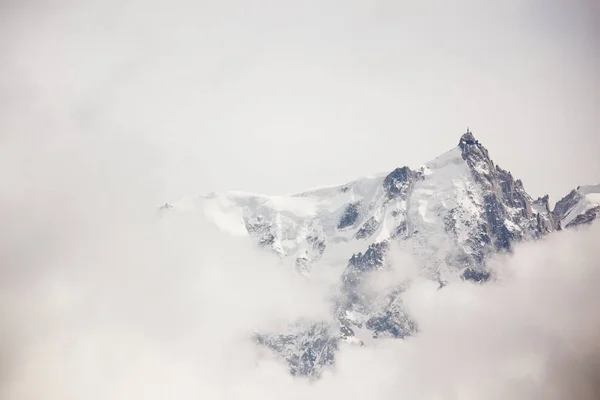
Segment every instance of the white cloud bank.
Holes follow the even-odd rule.
[[[7,185],[1,188],[0,295],[0,396],[4,399],[34,400],[41,399],[347,399],[597,399],[600,392],[600,265],[600,226],[556,234],[539,242],[520,246],[513,256],[497,259],[495,265],[500,280],[492,284],[453,283],[438,291],[438,284],[413,278],[404,302],[421,329],[418,335],[405,340],[382,340],[369,347],[343,346],[337,356],[337,366],[316,382],[290,377],[285,366],[269,352],[254,345],[248,338],[255,329],[271,327],[298,318],[327,319],[328,290],[291,273],[246,242],[220,233],[196,215],[160,219],[152,209],[143,207],[144,185],[128,182],[129,158],[113,156],[132,152],[103,152],[70,142],[52,155],[33,157],[31,143],[14,143],[2,149],[1,174]],[[413,275],[398,273],[391,277],[400,281]],[[110,163],[92,154],[111,154]],[[28,168],[19,160],[31,155]],[[407,267],[405,258],[398,269]]]
[[[498,13],[457,7],[454,18],[427,12],[405,24],[386,16],[406,14],[404,8],[363,10],[372,3],[345,9],[348,18],[337,18],[340,2],[330,2],[325,14],[320,1],[299,10],[263,6],[253,19],[239,3],[202,2],[193,13],[164,2],[51,2],[23,1],[2,4],[0,50],[6,59],[0,69],[0,398],[9,400],[218,399],[599,399],[600,363],[600,227],[559,234],[518,248],[514,256],[496,261],[501,281],[491,284],[454,283],[440,290],[430,282],[413,279],[404,300],[421,333],[404,341],[378,341],[374,347],[341,347],[336,368],[314,383],[290,377],[285,366],[248,340],[250,332],[301,318],[327,318],[327,287],[308,282],[284,269],[249,244],[216,231],[199,217],[158,219],[152,202],[182,191],[204,192],[224,187],[277,191],[322,177],[337,183],[342,176],[368,173],[379,161],[408,163],[424,161],[434,145],[446,150],[446,133],[415,142],[395,132],[447,132],[463,126],[465,120],[492,129],[490,149],[508,142],[505,159],[517,151],[509,134],[520,140],[526,166],[532,165],[530,149],[544,142],[543,160],[576,153],[584,162],[555,163],[539,183],[562,181],[553,191],[562,194],[575,174],[585,180],[597,171],[594,127],[597,59],[587,50],[594,42],[596,8],[564,18],[563,7],[547,7],[573,36],[559,42],[546,34],[558,32],[553,22],[536,37],[514,28],[507,37],[507,19],[529,32],[537,19],[498,18]],[[405,260],[394,273],[375,282],[381,290],[408,277]],[[331,156],[371,146],[364,159],[331,164]],[[413,83],[426,65],[435,87]],[[481,109],[481,93],[493,93],[494,102]],[[403,31],[420,32],[424,20],[434,27],[415,38]],[[580,140],[557,141],[567,129]],[[382,141],[394,137],[398,145],[383,146],[391,153],[383,154]],[[574,26],[591,28],[584,37]],[[315,149],[312,139],[328,141]]]

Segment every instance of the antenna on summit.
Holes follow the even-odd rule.
[[[466,131],[467,135],[469,133],[471,133],[468,126],[467,127]]]

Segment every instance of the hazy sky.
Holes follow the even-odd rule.
[[[559,232],[541,240],[518,245],[510,257],[498,255],[487,264],[498,274],[498,280],[485,285],[456,280],[439,290],[439,283],[421,279],[410,255],[392,258],[391,269],[373,272],[364,281],[377,284],[359,289],[367,297],[371,290],[398,285],[406,288],[402,300],[407,313],[419,328],[419,332],[406,340],[380,339],[364,346],[340,344],[335,365],[316,382],[290,376],[287,365],[251,339],[253,332],[288,332],[279,330],[296,321],[322,321],[332,324],[331,332],[337,332],[339,325],[331,316],[332,285],[339,284],[339,276],[313,272],[309,280],[280,265],[277,259],[243,238],[228,235],[211,224],[202,213],[170,214],[161,220],[152,213],[116,215],[112,208],[79,209],[79,204],[90,204],[60,173],[51,180],[54,192],[28,198],[28,181],[11,191],[0,185],[0,201],[10,203],[0,209],[0,267],[0,400],[13,400],[231,399],[240,400],[365,400],[396,400],[400,397],[413,400],[598,400],[600,391],[600,313],[600,267],[600,225]],[[105,183],[88,175],[102,203],[113,200]],[[59,194],[70,200],[54,205],[47,197]]]
[[[498,284],[453,283],[441,291],[438,284],[407,275],[405,305],[421,332],[408,340],[382,340],[373,346],[341,346],[335,368],[314,384],[289,376],[287,367],[246,339],[258,328],[279,328],[281,323],[330,317],[331,284],[338,285],[338,276],[306,281],[246,241],[223,234],[196,213],[157,219],[155,205],[189,194],[229,190],[280,193],[349,180],[402,165],[416,167],[455,146],[468,124],[496,161],[522,179],[534,197],[549,191],[554,200],[579,184],[599,183],[600,9],[595,0],[528,0],[436,2],[329,0],[314,1],[0,0],[0,227],[0,399],[222,399],[308,399],[361,398],[396,399],[399,392],[411,399],[598,399],[599,342],[600,226],[564,231],[518,247],[510,257],[501,255],[489,261],[499,276]],[[392,269],[410,270],[404,262],[393,261]]]
[[[232,189],[277,194],[337,183],[404,165],[416,167],[456,145],[467,124],[488,149],[495,161],[521,179],[534,197],[549,192],[554,201],[577,185],[600,183],[600,74],[600,6],[594,0],[413,2],[405,1],[310,0],[298,1],[115,1],[49,1],[3,0],[0,15],[0,139],[30,141],[36,152],[23,156],[22,163],[55,150],[78,152],[72,141],[94,148],[104,160],[131,155],[132,179],[147,179],[157,185],[150,201],[161,202],[189,194]]]

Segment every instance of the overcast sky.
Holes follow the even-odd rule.
[[[524,180],[525,186],[534,197],[549,192],[554,202],[576,185],[600,183],[600,76],[600,6],[594,0],[413,2],[405,1],[312,0],[294,1],[159,1],[155,0],[55,1],[2,0],[0,16],[0,139],[30,141],[32,153],[19,158],[23,163],[62,146],[63,151],[81,151],[72,140],[107,159],[130,155],[135,167],[131,179],[150,180],[157,186],[150,201],[159,202],[212,191],[239,190],[277,194],[341,182],[404,165],[416,167],[455,146],[468,124],[498,164]]]
[[[522,178],[533,196],[549,192],[554,201],[579,184],[599,183],[600,7],[596,0],[518,0],[439,2],[328,0],[269,1],[217,0],[0,0],[0,227],[0,399],[181,399],[218,398],[273,399],[396,398],[399,392],[412,399],[439,397],[467,399],[598,399],[600,247],[600,226],[565,232],[517,247],[512,257],[500,256],[489,263],[499,274],[500,284],[453,283],[440,291],[438,283],[410,277],[403,301],[421,332],[408,340],[381,341],[375,346],[340,347],[336,369],[315,384],[290,377],[286,368],[242,337],[286,322],[329,318],[331,286],[340,283],[336,274],[324,273],[312,282],[292,273],[242,239],[223,234],[196,213],[155,219],[156,205],[186,195],[233,189],[277,194],[346,181],[403,165],[416,167],[455,146],[468,124],[498,164]],[[396,259],[391,267],[407,274],[410,260]],[[373,281],[389,284],[397,275],[383,275]]]

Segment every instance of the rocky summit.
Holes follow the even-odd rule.
[[[336,351],[342,342],[364,345],[380,337],[403,338],[416,332],[419,328],[404,311],[402,297],[405,288],[400,285],[365,294],[362,283],[371,271],[384,270],[388,267],[393,249],[399,249],[412,255],[422,275],[445,286],[449,280],[457,278],[483,283],[492,277],[485,264],[497,252],[511,252],[516,243],[536,240],[552,232],[591,223],[600,215],[600,185],[578,187],[557,202],[552,211],[548,196],[535,199],[528,194],[522,181],[493,162],[486,148],[467,129],[454,148],[416,169],[401,166],[388,173],[366,177],[338,186],[328,187],[286,196],[266,196],[238,192],[192,197],[162,207],[161,212],[200,210],[223,231],[247,237],[303,275],[310,276],[315,269],[341,265],[338,287],[331,308],[335,325],[321,321],[301,321],[283,332],[265,332],[255,335],[256,342],[271,349],[287,362],[292,374],[318,377],[322,370],[334,364]]]

